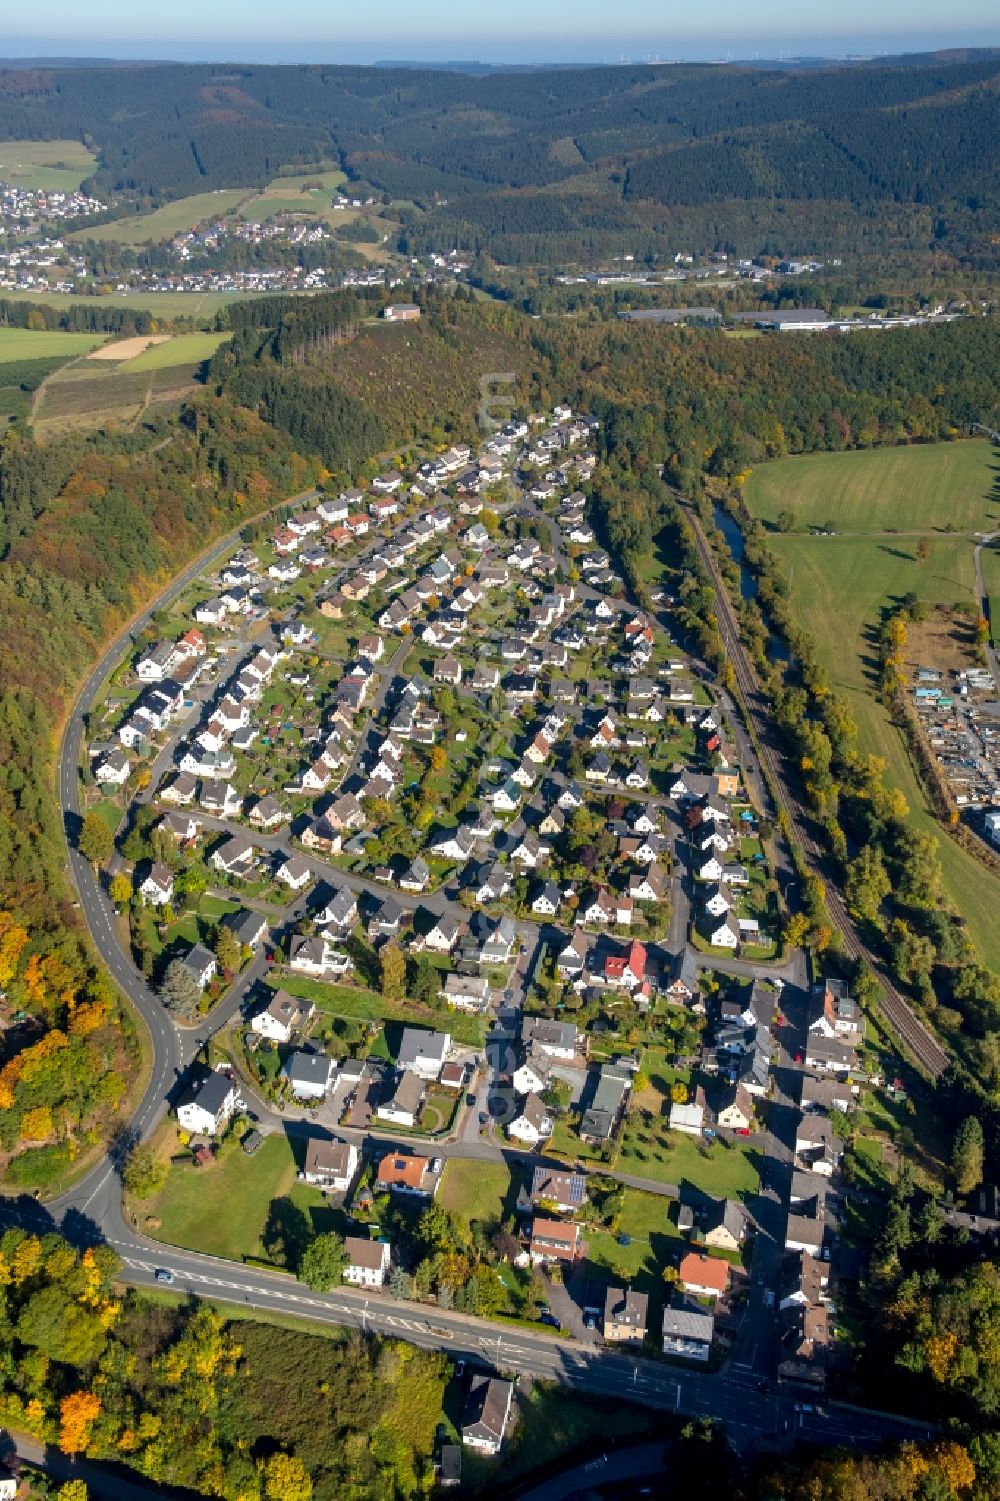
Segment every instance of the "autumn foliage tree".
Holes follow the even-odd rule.
[[[88,1446],[91,1430],[101,1411],[101,1401],[92,1391],[83,1390],[67,1395],[60,1404],[60,1419],[59,1446],[63,1453],[73,1455],[85,1450]]]

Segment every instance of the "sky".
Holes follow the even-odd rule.
[[[138,6],[130,0],[39,0],[30,8],[10,6],[0,28],[0,56],[129,57],[216,61],[365,63],[389,59],[432,61],[470,59],[492,62],[602,62],[864,54],[1000,44],[1000,24],[996,0],[959,0],[943,9],[938,0],[844,0],[835,7],[803,6],[800,0],[776,0],[753,16],[751,28],[745,0],[716,0],[708,7],[664,5],[662,0],[623,0],[611,7],[603,0],[506,1],[496,13],[469,6],[466,0],[379,0],[362,6],[305,0],[284,7],[267,0],[178,0],[167,6]]]

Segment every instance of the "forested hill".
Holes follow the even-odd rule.
[[[487,76],[398,68],[171,65],[81,69],[35,68],[0,71],[0,138],[82,138],[99,150],[96,188],[132,199],[137,206],[214,187],[258,185],[284,166],[338,158],[355,178],[431,212],[412,223],[407,240],[415,248],[451,241],[495,250],[498,239],[507,258],[546,257],[570,231],[578,250],[624,230],[653,241],[668,219],[743,252],[782,226],[782,250],[853,243],[880,234],[933,243],[960,232],[989,244],[990,205],[997,192],[994,144],[1000,136],[1000,61],[975,56],[958,61],[920,60],[799,72],[702,65],[563,69]],[[780,219],[746,213],[746,205],[780,205]],[[708,209],[703,217],[676,215],[679,209]]]

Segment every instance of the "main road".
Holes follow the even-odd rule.
[[[326,1296],[311,1292],[293,1278],[150,1241],[125,1219],[120,1182],[120,1156],[126,1144],[148,1137],[166,1111],[168,1099],[190,1053],[190,1041],[214,1026],[211,1018],[195,1033],[180,1033],[121,947],[111,904],[90,864],[78,854],[72,834],[80,815],[79,771],[86,715],[100,687],[124,649],[125,642],[235,543],[235,531],[213,545],[189,566],[109,646],[84,683],[67,720],[59,761],[59,793],[66,829],[69,867],[92,940],[148,1030],[152,1054],[151,1075],[121,1143],[68,1192],[44,1206],[27,1200],[10,1201],[0,1209],[1,1218],[46,1230],[58,1222],[78,1238],[103,1239],[120,1254],[123,1281],[141,1287],[159,1285],[167,1276],[177,1292],[308,1318],[400,1338],[498,1369],[557,1380],[593,1394],[615,1396],[665,1410],[716,1418],[725,1422],[735,1442],[742,1446],[758,1436],[795,1432],[818,1443],[867,1444],[930,1432],[889,1414],[863,1412],[834,1404],[805,1413],[780,1389],[762,1390],[754,1378],[677,1370],[649,1358],[584,1346],[570,1339],[396,1300],[386,1292],[371,1296],[344,1287]],[[221,1007],[233,1010],[242,991],[236,987]],[[303,504],[316,496],[311,492],[298,498]]]

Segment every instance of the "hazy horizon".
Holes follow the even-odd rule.
[[[0,36],[0,56],[13,60],[28,58],[195,63],[374,65],[388,61],[438,64],[474,62],[497,66],[550,66],[791,59],[869,57],[1000,45],[1000,27],[973,13],[967,22],[891,29],[891,20],[882,9],[877,27],[851,26],[843,11],[836,32],[804,32],[799,12],[786,30],[775,13],[768,26],[747,37],[740,29],[695,32],[651,27],[603,37],[582,24],[565,36],[504,25],[500,37],[477,32],[407,35],[394,27],[379,35],[326,37],[319,26],[315,37],[261,35],[249,16],[239,27],[240,42],[234,45],[229,29],[224,37],[214,35],[215,12],[211,28],[192,28],[186,37],[175,24],[167,36],[94,27],[82,38],[57,29],[25,36]]]

